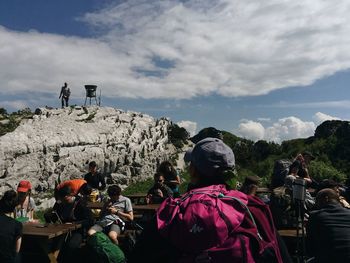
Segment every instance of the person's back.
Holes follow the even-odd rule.
[[[62,188],[62,187],[69,186],[72,191],[72,195],[77,195],[82,186],[87,183],[86,180],[82,179],[71,179],[73,180],[69,180],[65,181],[58,185],[56,189],[58,190]]]
[[[233,169],[235,164],[233,151],[219,139],[207,138],[197,143],[192,152],[187,154],[186,160],[190,162],[189,170],[192,188],[180,198],[169,198],[164,201],[157,212],[157,221],[145,230],[130,259],[131,263],[141,261],[149,250],[158,251],[149,260],[153,262],[201,262],[217,262],[224,263],[228,262],[282,262],[270,212],[268,219],[265,212],[270,210],[262,201],[252,196],[248,196],[241,192],[229,189],[225,182],[234,175]],[[254,219],[252,214],[247,212],[249,210],[248,205],[254,206],[253,210],[263,208],[267,210]],[[259,216],[265,216],[269,224],[262,223],[264,234],[259,235],[260,230],[254,220],[260,220]],[[267,261],[263,261],[264,257],[262,253],[266,247],[268,243],[272,257]],[[263,239],[271,236],[272,240]],[[265,235],[268,231],[271,234]]]
[[[317,204],[321,209],[311,212],[311,213],[307,227],[307,246],[308,244],[310,254],[316,258],[316,262],[331,262],[335,263],[346,262],[350,262],[350,211],[340,205],[336,192],[330,189],[323,189],[317,195]],[[319,199],[327,199],[326,203]]]

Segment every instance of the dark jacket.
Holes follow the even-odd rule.
[[[310,255],[315,257],[317,262],[330,262],[335,263],[346,262],[350,262],[350,210],[344,208],[339,204],[330,204],[319,210],[311,212],[310,218],[307,227],[307,239],[308,251]]]
[[[86,205],[85,201],[79,198],[78,198],[74,201],[75,202],[71,204],[59,203],[61,204],[56,203],[53,208],[53,210],[57,212],[58,215],[62,221],[62,223],[73,222],[81,222],[82,224],[82,228],[86,230],[87,230],[93,225],[94,221],[93,215],[91,211]]]
[[[96,189],[100,190],[104,190],[106,187],[105,179],[103,175],[99,173],[93,174],[89,172],[84,176],[84,180],[86,180],[88,185],[93,188]]]

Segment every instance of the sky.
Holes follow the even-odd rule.
[[[157,118],[165,116],[186,129],[193,135],[201,129],[210,126],[256,141],[261,139],[278,142],[295,138],[305,138],[313,135],[316,127],[325,120],[337,119],[350,120],[350,15],[350,1],[300,0],[247,0],[243,1],[235,0],[116,0],[0,0],[0,106],[12,112],[25,107],[33,109],[44,106],[60,107],[59,92],[63,83],[67,82],[72,93],[70,103],[80,105],[84,103],[85,95],[84,84],[97,84],[102,105],[146,113]]]

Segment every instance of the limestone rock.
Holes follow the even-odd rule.
[[[112,182],[119,183],[123,185],[139,180],[144,180],[154,174],[157,164],[173,155],[176,151],[175,147],[168,142],[168,128],[170,120],[164,118],[157,120],[148,115],[134,112],[125,112],[121,110],[109,107],[70,107],[62,109],[38,108],[32,119],[23,120],[17,130],[0,137],[0,190],[2,191],[8,188],[15,188],[20,180],[25,179],[32,181],[34,192],[45,192],[55,187],[55,183],[72,178],[80,178],[86,173],[88,164],[92,160],[96,161],[100,171],[110,178]]]

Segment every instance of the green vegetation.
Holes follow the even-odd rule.
[[[9,132],[11,132],[15,130],[19,125],[22,119],[31,119],[34,115],[29,108],[26,108],[9,114],[4,108],[0,108],[0,136],[2,136]]]
[[[188,138],[189,138],[189,134],[186,129],[178,126],[177,124],[171,123],[171,124],[168,128],[169,141],[177,148],[182,148],[185,143],[186,143]]]
[[[152,187],[153,183],[153,178],[150,178],[144,181],[139,182],[130,184],[126,189],[124,189],[122,194],[125,195],[137,193],[147,193],[150,188]]]

